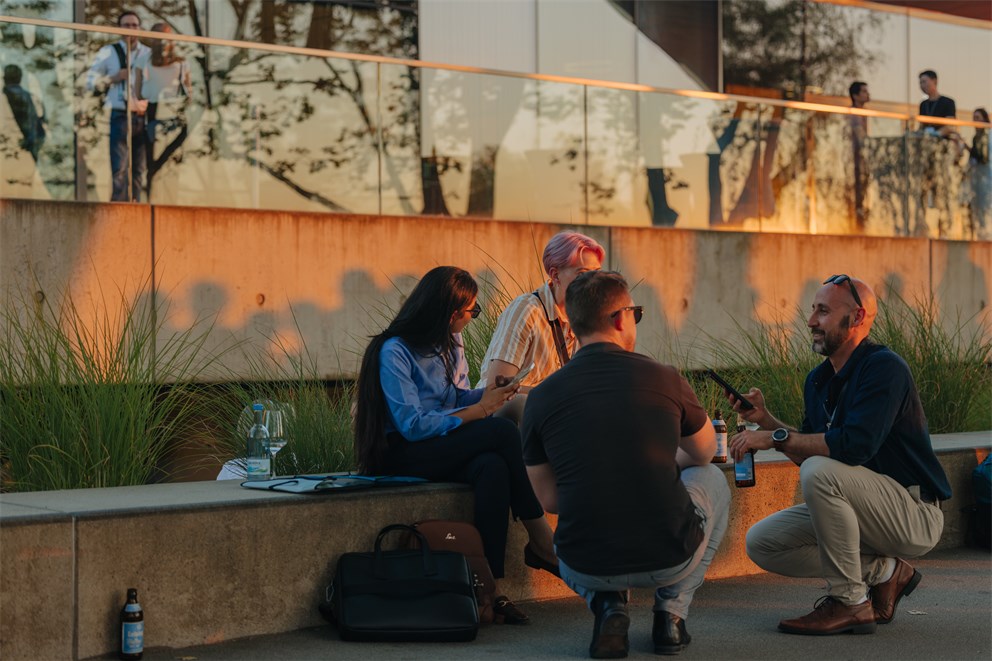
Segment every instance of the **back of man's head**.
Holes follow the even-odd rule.
[[[3,81],[5,85],[19,85],[22,79],[22,72],[19,66],[12,64],[4,66],[3,77]]]
[[[609,317],[610,312],[623,306],[628,294],[628,284],[621,274],[611,271],[589,271],[581,274],[569,285],[566,294],[566,312],[573,331],[577,337],[584,337],[609,329],[611,325]]]

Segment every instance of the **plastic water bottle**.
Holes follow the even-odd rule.
[[[127,593],[127,600],[120,614],[121,636],[120,658],[126,660],[137,660],[143,658],[144,630],[143,611],[137,599],[137,592],[135,588],[128,588]]]
[[[264,408],[262,404],[254,404],[252,408],[254,417],[254,423],[247,434],[247,480],[267,480],[271,478],[271,458],[269,444],[269,433],[263,421],[264,415]]]

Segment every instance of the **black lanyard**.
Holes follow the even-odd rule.
[[[533,294],[539,301],[545,312],[546,319],[549,323],[561,366],[564,366],[570,359],[566,345],[564,336],[560,321],[556,318],[551,320],[547,310],[540,296],[538,291],[534,291]]]

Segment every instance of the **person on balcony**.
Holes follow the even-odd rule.
[[[820,577],[826,579],[828,592],[806,616],[780,620],[779,630],[794,634],[871,633],[894,618],[899,600],[914,591],[922,575],[901,557],[917,557],[932,549],[941,537],[944,519],[939,503],[952,495],[948,480],[932,448],[926,420],[913,378],[905,361],[887,347],[873,343],[868,337],[878,309],[875,294],[866,283],[843,274],[829,277],[815,295],[807,325],[812,331],[812,349],[826,359],[807,376],[804,389],[805,418],[797,430],[770,414],[761,391],[752,387],[745,397],[755,408],[745,411],[732,396],[727,397],[741,418],[760,425],[760,430],[740,432],[731,439],[730,449],[736,461],[750,450],[777,449],[800,467],[799,479],[805,503],[775,513],[754,525],[747,533],[746,552],[753,561],[767,571],[794,577]]]
[[[524,463],[544,509],[559,514],[555,540],[561,578],[586,601],[595,617],[590,653],[591,658],[623,658],[629,651],[628,587],[655,587],[652,636],[655,654],[679,654],[691,641],[685,625],[692,600],[727,528],[730,494],[723,472],[710,462],[717,447],[713,425],[686,381],[676,369],[634,352],[642,307],[634,305],[624,278],[616,272],[591,271],[577,276],[567,289],[566,308],[580,347],[571,361],[531,391],[523,416]]]
[[[866,151],[868,139],[868,117],[861,115],[851,115],[849,119],[853,151],[854,183],[854,216],[857,229],[863,231],[867,223],[867,217],[868,211],[865,203],[868,185],[868,168],[866,156]],[[870,100],[870,96],[867,83],[860,81],[854,81],[849,88],[849,94],[852,108],[862,109]]]
[[[571,330],[566,310],[565,293],[569,284],[582,272],[601,269],[605,253],[604,248],[592,238],[576,232],[565,231],[557,234],[548,242],[543,251],[543,267],[548,276],[547,282],[535,291],[523,294],[514,299],[501,314],[480,367],[479,387],[484,386],[497,376],[512,378],[521,370],[533,364],[533,368],[522,381],[521,393],[497,412],[497,417],[506,417],[516,422],[520,420],[526,399],[523,395],[568,362],[576,346],[576,339]]]
[[[490,416],[517,392],[517,384],[497,385],[502,379],[485,388],[469,389],[468,372],[461,336],[462,330],[481,313],[476,282],[466,270],[442,265],[424,275],[385,330],[372,338],[364,354],[358,378],[355,424],[355,456],[362,474],[390,474],[416,476],[432,480],[470,483],[474,490],[474,522],[479,531],[490,568],[495,578],[503,578],[509,514],[521,519],[531,539],[524,551],[525,564],[557,573],[551,530],[532,488],[523,463],[518,429],[511,421]],[[525,624],[530,620],[507,597],[497,597],[494,612],[508,624]]]

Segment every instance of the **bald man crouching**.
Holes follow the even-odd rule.
[[[779,621],[779,630],[795,634],[871,633],[893,619],[899,600],[914,591],[922,576],[901,557],[917,557],[932,549],[940,538],[944,523],[939,501],[950,498],[951,490],[945,474],[934,453],[918,392],[906,362],[888,348],[871,342],[869,333],[878,309],[875,294],[865,282],[842,275],[829,277],[815,297],[807,324],[811,330],[813,351],[827,358],[806,377],[804,391],[805,417],[798,431],[775,418],[766,408],[761,390],[752,388],[745,396],[755,407],[745,411],[730,397],[735,410],[744,418],[760,425],[761,430],[741,432],[729,443],[734,458],[739,460],[747,450],[775,448],[800,466],[800,481],[805,503],[777,512],[754,525],[747,534],[747,555],[764,570],[788,576],[825,578],[828,592],[806,616]]]

